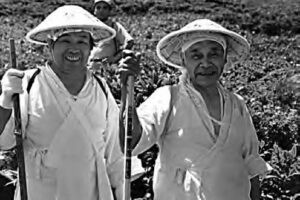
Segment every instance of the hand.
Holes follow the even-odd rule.
[[[122,57],[122,51],[121,51],[116,54],[112,56],[107,57],[107,60],[109,64],[117,64],[120,60]]]
[[[128,76],[137,76],[140,72],[141,68],[140,67],[140,61],[141,55],[139,52],[135,52],[131,50],[123,50],[122,54],[122,58],[120,61],[119,68],[118,72],[119,70],[121,80],[121,84],[126,85],[127,80]]]
[[[0,106],[4,107],[2,108],[11,109],[13,106],[13,101],[12,97],[14,94],[18,94],[23,93],[22,80],[22,79],[24,76],[24,72],[16,69],[10,69],[8,70],[7,70],[3,77],[1,81],[2,93],[0,96]]]

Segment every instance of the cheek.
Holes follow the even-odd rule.
[[[83,51],[83,55],[89,57],[91,50],[91,48],[89,47],[85,48]]]
[[[65,46],[58,43],[55,43],[53,47],[53,52],[56,54],[60,54],[64,51],[65,47]]]
[[[54,48],[56,49],[53,49],[53,56],[55,60],[58,60],[62,58],[63,54],[63,53],[62,49],[58,48]]]
[[[223,72],[225,64],[227,64],[223,61],[222,61],[217,64],[218,70],[220,73],[221,74]]]
[[[197,65],[198,64],[191,59],[189,59],[184,56],[182,59],[182,64],[187,70],[190,75],[192,75],[191,72],[194,72],[195,69]]]
[[[187,71],[190,77],[190,78],[194,78],[195,76],[195,71],[196,67],[195,66],[190,64],[191,65],[186,66]]]
[[[58,50],[54,49],[52,51],[53,59],[56,60],[60,57],[61,54]]]

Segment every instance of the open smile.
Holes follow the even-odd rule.
[[[65,57],[67,58],[66,59],[71,62],[76,62],[80,60],[80,56],[69,55]]]

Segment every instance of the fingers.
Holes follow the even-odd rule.
[[[140,60],[141,56],[141,54],[142,53],[131,50],[126,49],[122,51],[122,58],[124,59],[128,57],[134,58]]]
[[[139,67],[141,55],[139,52],[135,52],[128,50],[124,50],[122,54],[122,59],[120,61],[120,65],[119,63],[120,68],[125,68],[133,70],[139,69]]]
[[[131,50],[125,49],[123,50],[122,51],[122,58],[124,58],[128,56],[134,56],[135,54],[135,52]]]
[[[126,76],[131,76],[129,75],[136,76],[139,74],[140,70],[140,68],[139,63],[134,62],[136,61],[128,60],[124,60],[124,63],[122,60],[119,66],[118,72],[122,75],[123,73]]]
[[[24,75],[24,72],[16,69],[9,69],[8,71],[7,69],[6,75],[9,76],[14,76],[22,79]]]
[[[140,61],[141,55],[139,52],[135,52],[130,50],[123,50],[122,53],[122,58],[119,63],[119,67],[118,71],[120,74],[121,83],[126,85],[127,79],[130,76],[137,76],[140,72],[141,68],[140,67]]]
[[[4,75],[1,81],[2,89],[4,95],[11,96],[16,93],[23,93],[22,80],[22,79],[24,76],[24,72],[16,69],[9,69]]]

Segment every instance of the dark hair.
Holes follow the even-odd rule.
[[[95,8],[95,6],[101,2],[102,2],[108,5],[110,10],[114,9],[113,8],[112,5],[111,5],[108,3],[104,1],[100,1],[94,4],[93,2],[92,9],[92,14],[94,12]]]
[[[94,38],[90,35],[90,42],[89,40],[90,44],[90,49],[92,50],[96,45]]]

